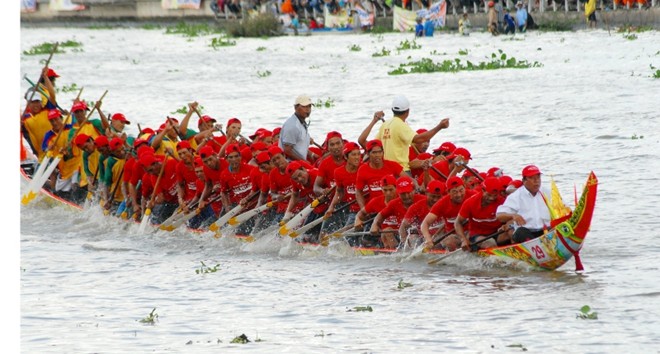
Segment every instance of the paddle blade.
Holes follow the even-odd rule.
[[[234,217],[230,218],[227,222],[230,226],[234,226],[238,224],[238,222],[237,217]]]
[[[279,230],[279,234],[280,236],[284,236],[288,234],[289,234],[290,231],[286,224],[285,224],[281,226]]]
[[[22,204],[25,205],[29,204],[36,196],[36,193],[32,192],[34,191],[30,191],[25,195],[24,195],[21,201]]]
[[[214,223],[209,226],[209,230],[213,231],[217,233],[218,233],[219,229],[216,223]]]

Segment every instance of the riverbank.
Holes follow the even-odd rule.
[[[20,22],[22,27],[138,27],[146,25],[165,25],[180,22],[197,22],[213,24],[224,29],[237,19],[216,18],[206,2],[202,2],[201,8],[197,10],[191,9],[166,10],[162,8],[160,0],[89,0],[85,2],[85,9],[81,11],[52,11],[45,0],[40,0],[35,12],[21,13]],[[619,8],[613,11],[606,7],[606,11],[597,10],[598,27],[604,29],[624,26],[660,28],[660,7],[643,8]],[[578,12],[574,8],[570,11],[548,9],[543,11],[535,8],[530,12],[538,26],[544,29],[553,30],[577,30],[587,28],[583,10]],[[445,26],[449,30],[456,30],[463,8],[455,9],[448,7]],[[486,27],[487,17],[482,8],[479,13],[469,12],[472,25],[477,29]],[[375,26],[388,29],[392,28],[392,16],[377,16]]]

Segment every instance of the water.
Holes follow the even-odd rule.
[[[83,51],[55,55],[51,65],[61,76],[57,86],[84,86],[84,99],[96,101],[106,89],[104,112],[123,112],[132,123],[128,131],[161,125],[166,116],[195,99],[222,124],[231,117],[242,119],[245,136],[260,127],[274,128],[293,112],[293,99],[302,92],[335,106],[313,108],[310,134],[320,143],[328,130],[340,130],[348,140],[355,140],[376,110],[387,110],[395,94],[405,94],[411,102],[410,126],[429,128],[446,116],[451,124],[431,141],[431,149],[448,140],[472,151],[472,166],[482,172],[495,165],[517,178],[522,167],[532,162],[555,179],[567,203],[573,206],[573,187],[580,189],[591,169],[600,177],[599,194],[591,230],[581,253],[585,271],[576,275],[572,262],[553,272],[541,272],[460,253],[441,265],[430,266],[421,258],[402,256],[356,257],[339,242],[324,248],[304,248],[270,236],[253,243],[181,231],[140,235],[137,226],[102,217],[98,208],[77,212],[40,201],[20,209],[20,350],[27,353],[220,352],[236,351],[313,353],[328,352],[518,352],[524,349],[547,353],[659,352],[660,280],[658,269],[658,193],[660,89],[649,65],[660,67],[660,32],[641,32],[635,41],[604,31],[565,33],[530,33],[515,40],[476,32],[466,39],[451,33],[417,40],[423,49],[397,52],[400,42],[414,39],[408,34],[318,36],[236,40],[238,45],[212,50],[209,37],[186,38],[154,30],[124,29],[107,30],[22,28],[20,51],[46,41],[81,41]],[[428,57],[437,61],[458,58],[484,62],[498,49],[520,60],[543,63],[541,68],[392,76],[386,74],[407,60]],[[39,57],[21,55],[20,74],[35,78],[40,69]],[[575,318],[583,304],[599,313],[596,321]],[[196,274],[202,263],[220,268],[216,273]],[[158,318],[155,325],[140,323],[155,307]],[[243,333],[253,342],[246,345],[229,343]],[[58,96],[63,107],[77,94],[71,91]],[[373,58],[383,47],[393,52],[389,57]],[[371,306],[373,312],[347,311],[359,306]],[[414,286],[398,290],[400,279]],[[360,52],[348,51],[353,44],[362,47]]]

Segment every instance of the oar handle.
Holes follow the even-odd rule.
[[[446,180],[448,179],[448,177],[438,169],[435,166],[431,165],[430,168],[435,172],[442,178]]]
[[[48,67],[54,54],[57,50],[59,43],[60,42],[55,42],[55,43],[44,66],[44,69]],[[29,102],[30,101],[32,101],[36,92],[36,90],[33,90],[30,96]],[[42,74],[40,72],[40,79]]]

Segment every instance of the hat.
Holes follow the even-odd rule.
[[[421,128],[419,129],[417,129],[416,132],[418,134],[422,134],[428,131],[427,129]]]
[[[489,1],[488,3],[488,7],[493,7],[494,6],[494,2],[493,1]]]
[[[445,194],[446,190],[446,185],[440,181],[438,180],[433,180],[428,183],[426,190],[427,193],[432,194]]]
[[[262,139],[268,137],[272,137],[273,135],[274,134],[270,131],[265,129],[264,130],[260,132],[257,136]]]
[[[360,151],[361,149],[359,145],[357,143],[353,142],[346,142],[343,149],[343,154],[346,155],[350,153],[351,151],[356,150]]]
[[[97,148],[98,147],[102,147],[107,146],[109,145],[109,141],[107,137],[105,135],[101,135],[96,138],[95,138],[94,142]]]
[[[484,191],[491,194],[498,194],[503,190],[503,186],[499,178],[495,177],[487,177],[482,183],[482,187],[483,191]]]
[[[416,158],[417,159],[421,160],[425,160],[429,159],[433,157],[434,156],[426,152],[424,152],[419,154],[418,154]]]
[[[146,134],[155,134],[155,131],[151,128],[146,128],[142,129],[140,134],[143,136]]]
[[[74,103],[72,107],[71,112],[75,112],[81,110],[89,110],[89,109],[87,105],[84,101],[79,101],[75,103]]]
[[[501,177],[503,174],[502,169],[501,169],[497,167],[491,167],[487,172],[487,176],[490,177]]]
[[[211,156],[215,154],[215,152],[210,146],[206,145],[199,150],[199,154],[203,159],[207,157]]]
[[[522,6],[523,4],[523,2],[522,1],[518,1],[516,4],[516,6]]]
[[[238,123],[236,124],[242,124],[240,120],[239,119],[234,117],[235,118],[230,118],[227,122],[227,126],[225,127],[229,128],[232,124]]]
[[[164,123],[160,125],[157,131],[160,132],[166,129],[167,127],[167,125],[168,124]]]
[[[411,178],[407,176],[401,176],[396,182],[396,189],[397,193],[408,193],[413,192],[414,188],[414,184],[412,178]]]
[[[336,131],[330,131],[332,132],[328,132],[326,136],[326,140],[324,141],[328,142],[331,138],[338,137],[341,139],[342,139],[342,134]]]
[[[228,155],[235,152],[241,154],[241,150],[238,144],[231,144],[227,146],[225,150],[225,154]]]
[[[268,145],[260,141],[258,141],[256,142],[251,144],[250,147],[251,151],[254,152],[259,151],[263,151],[268,149]]]
[[[124,142],[121,138],[117,137],[116,137],[109,141],[109,146],[111,150],[116,150],[124,146]]]
[[[195,168],[200,167],[204,167],[203,161],[201,157],[197,156],[194,159],[194,164]]]
[[[450,190],[456,187],[460,186],[464,186],[463,180],[460,177],[456,176],[451,176],[446,182],[447,191],[448,190]]]
[[[215,123],[216,121],[217,120],[207,115],[203,115],[205,116],[201,116],[198,121],[198,126],[202,124],[203,123],[211,122]]]
[[[141,165],[146,168],[157,162],[155,155],[150,153],[146,153],[141,155],[138,160]]]
[[[190,149],[192,148],[190,142],[185,140],[177,143],[176,148],[177,150],[186,149]]]
[[[47,77],[51,78],[54,77],[56,77],[54,78],[60,77],[53,69],[49,68],[47,72]]]
[[[456,147],[453,143],[449,142],[443,142],[438,148],[433,150],[434,153],[439,154],[439,153],[446,152],[450,154],[456,149]]]
[[[391,174],[383,177],[382,181],[381,179],[382,185],[382,186],[393,185],[397,184],[396,183],[396,178]]]
[[[111,116],[111,120],[116,120],[122,122],[126,124],[130,124],[130,121],[127,120],[124,114],[120,113],[116,113]]]
[[[465,178],[473,176],[473,177],[477,177],[476,173],[477,174],[480,174],[476,169],[472,168],[470,169],[466,169],[464,170],[462,176],[461,174],[461,178]],[[474,174],[473,172],[474,170]]]
[[[80,147],[89,141],[90,137],[89,135],[83,133],[79,133],[74,140],[75,145],[79,147]]]
[[[34,88],[28,88],[24,96],[24,97],[26,100],[31,102],[36,101],[42,101],[42,98],[44,98],[44,96],[37,92],[35,92]]]
[[[529,165],[525,167],[524,167],[522,171],[522,177],[529,177],[541,174],[541,172],[537,166],[533,165]]]
[[[399,95],[394,98],[392,105],[392,110],[395,111],[400,112],[404,111],[409,110],[410,105],[409,102],[405,96]]]
[[[382,148],[383,148],[383,145],[380,139],[375,139],[367,142],[366,147],[366,151],[369,152],[374,148],[378,146]]]
[[[300,105],[304,106],[313,105],[312,101],[310,97],[306,95],[301,95],[296,98],[294,105]]]
[[[281,131],[281,127],[276,127],[278,128],[273,129],[272,134],[275,135],[279,134]]]
[[[146,154],[155,154],[155,150],[149,145],[142,145],[137,148],[137,154],[138,158],[143,155]]]
[[[512,180],[509,184],[508,186],[513,186],[515,188],[520,188],[523,184],[521,180]]]
[[[270,156],[267,151],[263,151],[256,155],[255,159],[258,164],[261,164],[270,161]]]
[[[52,109],[54,110],[49,110],[48,115],[48,120],[51,120],[62,117],[62,115],[60,111],[56,109]]]
[[[269,156],[274,156],[277,154],[283,154],[283,150],[278,146],[274,145],[268,148],[268,153],[271,155]]]
[[[291,161],[286,168],[286,174],[290,176],[296,171],[303,167],[303,166],[300,161],[296,160],[292,161]]]
[[[499,177],[499,180],[503,187],[503,189],[507,189],[506,188],[513,179],[512,178],[512,177],[504,175]]]
[[[458,148],[456,148],[448,157],[448,159],[452,159],[460,155],[461,156],[465,159],[463,160],[469,160],[471,159],[471,155],[469,151],[467,149],[460,147]]]
[[[264,131],[267,129],[262,128],[258,128],[255,132],[254,134],[248,136],[249,138],[253,140],[258,136]]]

